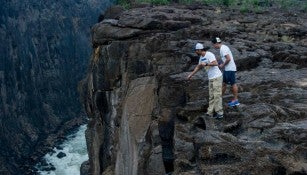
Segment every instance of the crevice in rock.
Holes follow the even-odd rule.
[[[242,132],[243,130],[242,126],[242,122],[235,122],[230,124],[229,124],[225,126],[223,132],[232,134],[232,135],[236,136]]]
[[[161,139],[162,153],[162,157],[164,166],[166,173],[173,172],[174,170],[174,151],[173,153],[174,143],[173,139],[174,135],[174,119],[172,116],[169,121],[165,122],[160,122],[159,125],[159,134]]]
[[[288,175],[307,175],[307,172],[303,171],[299,172],[294,172]]]
[[[201,146],[198,144],[197,145],[194,141],[193,145],[194,147],[194,157],[196,166],[195,168],[197,173],[200,174],[201,174],[201,168],[200,168],[202,163],[201,160],[200,156],[199,155],[199,150]]]
[[[286,174],[287,171],[285,167],[283,166],[279,166],[277,167],[273,170],[272,175],[286,175],[287,173]]]
[[[201,117],[197,117],[195,121],[194,122],[194,126],[195,126],[203,130],[207,130],[205,129],[207,128],[205,120]]]
[[[242,161],[239,159],[241,158],[239,158],[234,155],[226,153],[218,153],[214,154],[211,158],[206,160],[202,160],[205,164],[210,165],[227,164],[236,164],[234,163]]]

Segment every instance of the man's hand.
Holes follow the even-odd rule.
[[[193,74],[189,74],[187,78],[189,81],[191,79],[192,75]]]
[[[220,67],[218,68],[222,69],[226,66],[225,65],[224,63],[217,66]]]

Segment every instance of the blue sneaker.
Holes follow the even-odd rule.
[[[240,105],[239,101],[237,100],[233,100],[227,104],[229,105],[227,106],[231,106],[231,107]]]

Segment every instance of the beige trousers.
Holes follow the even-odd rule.
[[[209,80],[209,106],[207,112],[210,116],[211,115],[215,112],[221,115],[223,114],[222,97],[222,76],[212,79]]]

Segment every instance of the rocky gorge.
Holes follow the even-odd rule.
[[[98,21],[98,17],[113,1],[83,0],[44,1],[40,0],[9,1],[1,1],[0,12],[0,123],[0,175],[34,174],[33,167],[42,156],[52,150],[53,146],[64,140],[66,134],[76,127],[85,122],[85,115],[80,102],[77,87],[79,81],[84,77],[91,49],[90,36],[90,27]]]
[[[115,6],[108,10],[101,21],[92,27],[92,39],[93,47],[92,56],[86,78],[82,82],[81,95],[89,119],[86,133],[89,161],[83,163],[81,174],[106,175],[116,174],[125,175],[159,175],[172,172],[177,175],[197,175],[201,174],[216,175],[254,175],[258,174],[271,175],[292,175],[307,174],[307,36],[307,17],[304,11],[285,11],[273,8],[255,13],[242,13],[236,9],[196,4],[192,5],[158,6],[143,5],[127,10]],[[233,53],[238,67],[237,78],[239,89],[240,108],[236,110],[225,107],[225,115],[223,119],[206,118],[201,124],[198,117],[204,117],[208,104],[208,80],[205,72],[199,72],[190,81],[186,78],[199,61],[193,49],[196,43],[200,42],[211,47],[210,51],[219,57],[218,51],[212,47],[210,40],[212,36],[220,36],[224,43],[230,47]],[[223,98],[225,105],[231,98],[229,90]]]

